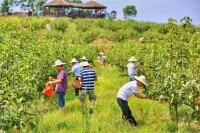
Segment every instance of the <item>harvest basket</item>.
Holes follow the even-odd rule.
[[[82,84],[80,80],[73,80],[72,83],[72,87],[76,89],[80,89],[82,86]]]

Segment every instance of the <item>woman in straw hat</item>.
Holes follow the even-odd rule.
[[[67,73],[74,73],[75,77],[76,75],[76,80],[78,80],[78,76],[79,76],[82,69],[84,69],[80,67],[80,63],[75,59],[77,58],[73,58],[70,62],[72,63],[72,67],[70,71],[70,72]],[[78,96],[79,94],[79,92],[80,88],[75,88],[75,95]]]
[[[138,88],[142,87],[147,85],[145,76],[135,76],[135,78],[136,80],[129,82],[123,85],[119,90],[117,96],[117,102],[120,107],[122,112],[122,116],[123,120],[127,121],[128,122],[133,126],[137,126],[137,123],[135,119],[132,115],[132,113],[128,105],[128,98],[132,95],[134,94],[137,98],[146,99],[150,99],[150,97],[141,95],[142,94],[139,94]]]
[[[127,65],[128,73],[129,77],[129,81],[131,81],[135,80],[134,77],[135,76],[136,76],[137,71],[135,63],[136,60],[137,62],[137,59],[133,56],[129,59],[129,63]]]
[[[66,110],[65,107],[65,102],[64,98],[67,88],[67,82],[68,76],[66,71],[63,67],[64,64],[67,64],[60,61],[61,60],[56,60],[54,65],[52,66],[55,66],[59,73],[58,72],[57,79],[54,79],[50,77],[48,84],[56,84],[55,91],[57,95],[57,98],[58,104],[60,108],[61,113],[64,114]]]

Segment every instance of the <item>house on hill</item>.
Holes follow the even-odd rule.
[[[63,16],[75,18],[77,17],[82,18],[105,18],[105,14],[106,12],[105,10],[107,7],[97,2],[92,0],[86,3],[81,4],[79,3],[71,3],[67,2],[64,0],[54,0],[50,2],[45,4],[44,7],[45,11],[44,15],[46,16],[59,17],[65,17]]]

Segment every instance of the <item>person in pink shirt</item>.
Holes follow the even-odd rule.
[[[60,111],[62,114],[66,112],[65,103],[65,99],[64,99],[67,88],[67,82],[68,76],[66,71],[63,67],[63,65],[66,63],[63,63],[59,60],[57,60],[53,66],[55,66],[58,71],[57,79],[50,78],[50,81],[47,83],[52,84],[56,84],[55,91],[57,95],[57,99],[59,107],[60,107]]]

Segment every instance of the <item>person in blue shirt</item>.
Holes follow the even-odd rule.
[[[84,69],[80,67],[80,63],[75,59],[77,58],[73,58],[71,61],[72,65],[72,67],[69,73],[73,73],[75,75],[76,79],[77,80],[78,80],[78,76],[79,76],[82,69]],[[78,96],[79,95],[79,91],[80,89],[79,88],[75,88],[75,95]]]

